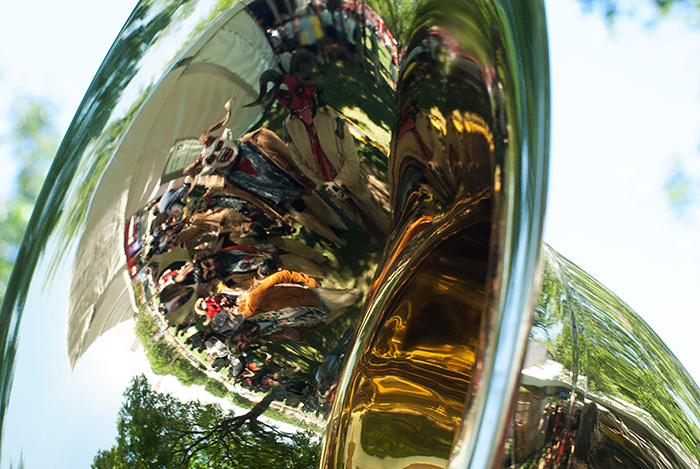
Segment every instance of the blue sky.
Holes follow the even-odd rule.
[[[687,27],[687,21],[672,18],[650,26],[643,15],[635,18],[620,17],[611,29],[600,14],[583,14],[579,2],[571,0],[546,1],[549,31],[552,95],[552,131],[551,164],[545,240],[620,296],[656,330],[698,382],[700,369],[696,344],[700,314],[696,292],[700,285],[700,199],[680,213],[670,208],[664,188],[676,167],[683,167],[697,188],[700,177],[700,30]],[[0,136],[9,132],[8,114],[16,98],[35,95],[52,103],[60,133],[64,132],[105,54],[135,4],[121,0],[99,3],[80,0],[5,3],[0,21]],[[146,367],[126,351],[113,362],[94,361],[99,354],[87,355],[70,377],[65,359],[39,382],[31,373],[18,372],[17,384],[36,382],[36,394],[17,395],[38,412],[60,412],[40,407],[38,395],[46,389],[48,375],[67,415],[81,405],[81,398],[88,395],[101,396],[87,404],[95,426],[90,436],[93,445],[82,458],[89,462],[97,449],[113,438],[115,413],[131,370]],[[33,337],[37,344],[58,343],[63,339],[65,285],[58,281],[49,303],[35,286],[32,308],[47,313],[48,320],[40,320],[51,327]],[[0,142],[0,201],[12,179],[13,159],[7,146]],[[50,461],[74,461],[76,447],[41,456]],[[92,385],[92,370],[112,370],[96,379],[113,390],[108,395]],[[31,359],[43,359],[39,356],[24,355],[19,370]],[[118,330],[104,340],[119,341]],[[27,467],[42,466],[37,459]]]
[[[550,180],[544,239],[617,294],[649,323],[699,383],[700,369],[696,343],[700,314],[696,293],[700,280],[700,199],[680,214],[671,209],[664,189],[676,166],[682,165],[693,182],[696,196],[700,178],[700,29],[690,29],[684,20],[670,19],[651,26],[641,17],[619,20],[611,30],[599,16],[582,14],[576,1],[547,1],[552,93],[552,135]]]

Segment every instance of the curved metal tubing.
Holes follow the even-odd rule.
[[[2,306],[2,463],[49,467],[275,467],[485,468],[490,467],[700,467],[700,390],[658,337],[623,302],[542,242],[549,143],[549,69],[544,9],[542,1],[454,0],[327,2],[328,13],[290,0],[229,2],[161,1],[139,3],[98,71],[57,154],[27,231]]]

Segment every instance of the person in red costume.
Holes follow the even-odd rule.
[[[289,144],[290,156],[297,169],[334,200],[354,220],[365,227],[372,236],[378,239],[384,239],[388,230],[388,216],[372,192],[366,189],[370,186],[356,149],[355,142],[346,120],[333,110],[323,104],[318,95],[317,81],[313,72],[307,74],[301,70],[303,62],[314,64],[314,58],[302,52],[295,55],[289,74],[283,75],[273,70],[268,70],[261,76],[260,85],[261,92],[257,100],[249,105],[269,105],[274,99],[291,111],[283,123],[291,140]],[[264,91],[271,80],[274,86],[268,91]]]

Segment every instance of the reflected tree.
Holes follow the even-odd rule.
[[[554,324],[561,321],[562,296],[561,283],[552,263],[546,261],[543,273],[541,286],[539,300],[533,314],[532,325],[530,332],[530,338],[548,346],[548,350],[551,355],[552,351],[552,338],[550,332]]]
[[[313,467],[317,457],[316,450],[317,442],[314,434],[307,432],[287,433],[258,419],[274,399],[275,390],[245,414],[237,415],[232,411],[227,411],[215,404],[201,404],[196,401],[183,402],[168,394],[155,392],[143,375],[133,378],[131,384],[124,393],[125,401],[118,415],[116,444],[110,450],[102,450],[95,456],[92,467],[96,469],[145,467],[152,468],[191,468],[210,467],[233,468],[256,467],[287,468],[302,468]]]
[[[576,371],[574,361],[578,367],[578,373],[587,377],[588,391],[592,397],[616,398],[634,404],[674,434],[691,453],[700,458],[700,428],[695,424],[689,428],[683,415],[700,416],[700,392],[690,376],[681,367],[669,349],[641,318],[614,294],[561,255],[549,250],[540,299],[534,315],[531,339],[551,344],[550,353],[552,358],[563,365],[566,370]],[[558,314],[562,323],[557,324]],[[572,319],[565,320],[568,313]]]
[[[416,5],[419,3],[419,0],[403,0],[399,1],[387,0],[372,0],[367,2],[385,22],[387,28],[392,34],[397,43],[398,48],[405,46],[408,40],[408,35]]]
[[[66,208],[60,229],[60,242],[67,242],[76,235],[87,215],[93,193],[101,175],[121,141],[122,132],[128,127],[143,102],[150,93],[152,87],[145,87],[139,91],[139,97],[122,118],[109,122],[125,90],[137,74],[147,52],[167,31],[174,18],[188,13],[190,0],[179,0],[172,2],[147,2],[139,4],[130,17],[127,28],[113,45],[84,98],[71,126],[84,131],[74,133],[75,137],[64,142],[60,153],[82,156],[82,160],[71,158],[61,162],[63,171],[72,176],[80,170],[83,182],[78,188],[79,196],[72,199],[72,205]],[[52,263],[54,269],[61,260],[60,256]],[[56,224],[60,219],[51,219],[51,224]]]

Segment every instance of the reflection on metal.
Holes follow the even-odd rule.
[[[640,318],[613,294],[550,248],[546,248],[547,254],[540,299],[535,311],[529,338],[528,352],[522,369],[517,406],[508,442],[510,465],[521,466],[620,468],[635,467],[696,468],[700,459],[700,392],[695,384],[668,349]]]
[[[164,448],[116,447],[96,456],[95,463],[160,460],[162,467],[193,467],[202,462],[219,467],[265,467],[284,457],[306,466],[407,468],[461,467],[698,467],[700,392],[657,337],[618,299],[541,242],[547,163],[549,116],[547,41],[542,2],[422,0],[409,7],[388,2],[328,2],[326,11],[288,0],[212,2],[203,1],[141,2],[97,75],[56,159],[56,178],[49,181],[35,222],[43,237],[22,248],[40,254],[46,244],[76,246],[67,320],[68,357],[71,367],[86,359],[116,325],[133,325],[139,350],[156,374],[173,374],[185,385],[202,384],[205,391],[249,409],[227,413],[191,403],[186,418],[158,413],[157,401],[179,410],[183,403],[139,377],[131,381],[120,419],[139,408],[148,410],[160,424],[119,424],[120,446],[134,432],[168,440]],[[2,314],[20,311],[33,261],[18,268]],[[263,412],[306,429],[299,434],[262,419]],[[61,422],[46,422],[46,427],[60,436]],[[6,357],[16,353],[14,341],[7,342]],[[3,374],[3,384],[11,383],[12,366]]]
[[[343,425],[341,433],[328,439],[327,465],[332,466],[337,459],[348,467],[378,466],[392,463],[396,468],[419,462],[444,465],[449,457],[453,440],[460,424],[477,357],[484,304],[488,246],[491,228],[489,200],[483,197],[471,207],[456,211],[456,219],[420,219],[403,240],[401,261],[391,263],[392,279],[377,277],[378,281],[392,285],[392,290],[379,295],[373,304],[381,305],[369,313],[366,321],[372,320],[370,336],[359,343],[353,372],[341,405],[334,409]]]

